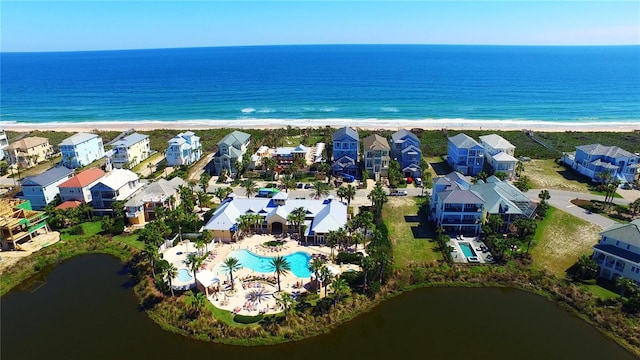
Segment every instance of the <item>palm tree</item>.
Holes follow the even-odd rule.
[[[194,240],[196,249],[198,250],[198,254],[201,255],[202,255],[202,250],[205,246],[205,242],[203,238],[201,237],[199,237]]]
[[[341,187],[343,186],[339,187],[338,187],[336,191],[336,195],[339,197],[341,202],[343,201],[343,200],[346,196],[346,187]]]
[[[284,275],[288,274],[291,269],[290,263],[289,263],[287,259],[281,256],[277,256],[271,260],[271,264],[274,268],[274,272],[276,273],[278,286],[278,292],[281,292],[281,288],[280,279],[281,275],[285,276]]]
[[[264,166],[269,174],[271,174],[277,165],[277,164],[276,160],[272,157],[266,157],[262,159],[263,166]],[[272,179],[273,178],[273,174],[269,177]]]
[[[321,270],[324,266],[324,261],[323,261],[319,258],[315,258],[310,262],[309,266],[309,270],[313,272],[315,275],[317,285],[317,289],[319,292],[320,288],[320,274],[319,274]]]
[[[279,179],[286,192],[288,193],[289,189],[292,189],[296,187],[296,180],[290,175],[285,175]]]
[[[313,193],[314,197],[321,198],[326,197],[329,195],[329,191],[330,187],[329,185],[323,182],[319,181],[315,181],[313,187],[314,185],[314,191]]]
[[[306,215],[306,209],[303,207],[296,208],[288,215],[287,220],[293,224],[297,228],[298,234],[298,239],[301,240],[303,235],[304,222]]]
[[[367,197],[372,201],[372,206],[376,220],[380,220],[383,206],[388,201],[388,197],[382,186],[381,182],[377,182],[374,189],[371,191]]]
[[[633,295],[638,291],[638,287],[632,279],[624,277],[617,277],[615,283],[616,283],[616,287],[620,289],[620,298],[622,298],[626,295],[628,294]]]
[[[258,186],[255,181],[251,178],[247,178],[243,183],[242,186],[245,191],[247,198],[251,198],[251,196],[256,194],[258,191]]]
[[[155,272],[155,263],[160,257],[158,250],[158,247],[151,242],[147,242],[143,250],[143,254],[148,258],[152,271],[152,272],[154,279],[156,275]]]
[[[350,184],[348,184],[345,188],[345,192],[344,194],[347,201],[347,205],[350,206],[350,201],[354,199],[356,194],[356,187]]]
[[[238,270],[242,268],[242,266],[237,258],[231,257],[229,257],[224,260],[222,268],[227,271],[229,272],[232,290],[234,289],[234,285],[233,272]]]
[[[199,314],[203,307],[205,306],[206,302],[206,297],[201,293],[194,294],[191,290],[186,295],[185,300],[188,304],[190,306],[191,310],[197,314]]]
[[[339,238],[340,234],[338,231],[334,230],[330,230],[325,237],[325,241],[327,246],[330,247],[331,251],[331,257],[333,260],[334,256],[334,249],[338,244],[340,240]]]
[[[196,193],[196,197],[198,201],[198,204],[201,209],[207,205],[208,205],[211,199],[211,196],[205,192],[203,191],[197,191]]]
[[[173,264],[169,263],[168,262],[169,265],[164,268],[164,277],[166,277],[168,281],[172,296],[174,296],[175,298],[174,290],[172,286],[172,281],[178,274],[178,270]]]
[[[632,211],[633,216],[637,215],[638,211],[640,211],[640,198],[639,198],[635,200],[629,205],[631,211]]]
[[[211,175],[206,171],[204,171],[201,175],[199,181],[202,191],[206,193],[208,188],[209,183],[211,179]]]
[[[368,287],[368,273],[374,268],[375,264],[374,259],[370,256],[366,256],[368,257],[363,257],[361,260],[361,265],[363,273],[363,291],[367,292],[366,291]]]
[[[248,233],[249,230],[252,223],[252,220],[250,219],[251,215],[245,214],[242,215],[237,218],[236,223],[241,233]]]
[[[333,277],[333,275],[331,271],[330,271],[328,267],[323,265],[320,270],[319,273],[320,278],[324,287],[324,295],[326,298],[327,294],[327,288]]]
[[[233,189],[230,187],[220,187],[215,189],[213,193],[215,197],[217,197],[221,203],[223,201],[232,193],[233,193]]]
[[[283,308],[285,315],[285,319],[287,319],[288,313],[291,307],[291,306],[295,301],[293,297],[290,293],[286,292],[283,292],[278,295],[280,296],[276,298],[276,302]]]
[[[332,282],[331,286],[333,291],[333,294],[334,306],[337,306],[337,304],[347,293],[348,286],[345,280],[341,278],[337,278]]]
[[[196,282],[196,273],[204,261],[206,257],[201,257],[194,253],[190,253],[187,257],[185,261],[185,263],[190,269],[193,273],[194,283]]]
[[[517,177],[520,177],[523,171],[525,171],[525,167],[523,162],[522,161],[518,161],[515,168],[515,172]]]

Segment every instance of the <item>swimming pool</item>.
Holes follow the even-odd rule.
[[[271,264],[271,262],[274,257],[269,257],[257,255],[245,249],[233,251],[228,257],[234,257],[238,259],[243,268],[247,268],[259,273],[270,273],[274,272],[274,268]],[[311,273],[308,267],[311,256],[304,252],[297,252],[283,257],[289,262],[291,269],[291,273],[300,278],[306,278],[311,276]]]
[[[193,278],[190,273],[189,270],[182,268],[184,269],[179,269],[178,272],[177,279],[183,282],[188,282],[192,280]]]
[[[473,257],[477,257],[477,255],[471,246],[470,243],[465,242],[462,242],[458,243],[464,254],[466,258]]]

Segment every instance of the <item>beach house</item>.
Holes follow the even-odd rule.
[[[287,219],[290,213],[296,208],[304,208],[306,212],[304,222],[305,228],[302,241],[316,243],[324,243],[328,232],[345,226],[347,219],[347,205],[331,198],[317,200],[307,199],[288,199],[288,193],[280,192],[272,198],[241,198],[229,197],[216,209],[212,217],[203,228],[202,230],[211,231],[214,239],[221,241],[232,241],[236,232],[240,231],[238,222],[241,216],[250,214],[260,216],[257,231],[262,233],[279,234],[289,232],[296,233],[299,229]]]
[[[483,171],[484,161],[484,148],[472,138],[463,133],[448,138],[447,155],[447,161],[454,171],[457,171],[464,175],[474,176]]]
[[[59,193],[58,185],[70,179],[73,175],[73,170],[60,166],[49,169],[38,175],[25,177],[21,182],[21,186],[23,195],[19,197],[25,200],[29,200],[33,209],[40,210],[54,200]]]
[[[53,153],[53,149],[47,138],[39,137],[27,137],[10,144],[5,149],[5,155],[7,156],[9,164],[16,164],[22,168],[26,169],[31,167],[48,159]]]
[[[168,166],[190,165],[198,161],[202,154],[202,148],[200,144],[200,137],[196,136],[194,132],[188,131],[186,132],[180,133],[168,141],[168,147],[165,153],[166,160]]]
[[[515,157],[515,146],[502,137],[496,134],[491,134],[478,137],[484,150],[485,161],[490,165],[494,172],[501,172],[507,174],[508,178],[512,179],[515,175],[515,168],[518,161]]]
[[[92,203],[92,198],[90,188],[98,182],[105,174],[105,172],[97,168],[90,168],[79,173],[62,183],[58,185],[60,195],[62,203],[69,201],[84,203]]]
[[[244,154],[246,153],[250,143],[250,135],[246,133],[238,131],[233,131],[218,142],[218,149],[213,158],[214,175],[220,175],[223,169],[225,169],[230,173],[236,173],[236,165],[238,162],[242,162]]]
[[[391,135],[391,154],[392,158],[398,161],[400,165],[401,171],[404,177],[411,177],[416,178],[422,176],[421,162],[422,158],[422,152],[419,138],[414,134],[406,129],[402,129]]]
[[[612,225],[604,230],[600,234],[601,238],[598,243],[593,248],[594,251],[593,258],[599,265],[599,276],[608,279],[613,280],[620,276],[631,279],[640,285],[640,219],[637,219],[627,224],[617,223]]]
[[[84,133],[79,133],[63,140],[58,146],[62,156],[62,164],[67,167],[73,169],[91,164],[93,162],[104,157],[105,153],[102,138],[96,134]]]
[[[531,200],[517,188],[508,181],[503,181],[495,176],[490,176],[484,181],[480,180],[475,184],[470,185],[470,190],[479,195],[483,201],[483,223],[491,215],[500,217],[502,221],[502,225],[496,231],[507,231],[512,223],[521,218],[530,218],[534,216],[537,204]]]
[[[376,134],[373,134],[363,139],[364,164],[364,168],[370,178],[379,181],[381,177],[387,177],[389,168],[390,156],[390,147],[387,139]]]
[[[169,210],[174,210],[180,203],[179,186],[186,184],[181,178],[177,177],[170,180],[160,179],[158,181],[148,184],[139,192],[130,198],[125,204],[125,215],[130,225],[144,225],[148,222],[154,220],[156,217],[155,213],[158,208],[163,208]]]
[[[470,190],[470,184],[466,178],[457,172],[452,172],[445,176],[436,178],[433,185],[431,201],[431,220],[435,222],[436,227],[442,227],[447,233],[476,235],[480,233],[482,218],[484,207],[484,199],[474,191]]]
[[[298,161],[306,167],[311,161],[311,157],[310,148],[309,148],[301,144],[295,147],[277,147],[274,152],[274,157],[276,161],[277,165],[277,172],[281,171]]]
[[[38,233],[43,228],[47,233],[49,229],[46,221],[47,217],[44,212],[33,210],[31,204],[28,200],[0,198],[0,237],[2,249],[9,250],[21,250],[20,243],[33,239]]]
[[[124,168],[131,169],[149,157],[151,151],[150,148],[150,143],[149,136],[137,133],[133,133],[111,144],[113,152],[111,159],[112,166],[119,169]]]
[[[9,145],[9,143],[8,138],[4,129],[0,129],[0,160],[4,160],[5,156],[5,150]]]
[[[114,169],[108,172],[94,185],[90,189],[92,200],[92,207],[99,213],[106,213],[111,212],[113,203],[117,201],[124,201],[142,188],[143,184],[140,183],[138,175],[131,171],[124,169]]]
[[[581,174],[589,178],[593,181],[600,181],[600,174],[605,173],[609,173],[612,179],[616,179],[623,183],[633,183],[637,175],[640,156],[636,155],[617,146],[607,146],[599,144],[591,144],[589,145],[577,146],[575,152],[567,153],[563,155],[562,160],[565,164]]]
[[[359,166],[358,164],[360,152],[359,139],[359,134],[355,129],[348,127],[344,127],[334,132],[332,139],[333,145],[333,162],[331,168],[332,172],[337,175],[346,174],[359,178]]]

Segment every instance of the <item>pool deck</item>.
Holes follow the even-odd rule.
[[[277,290],[277,285],[267,280],[274,277],[275,273],[259,273],[247,268],[242,268],[234,273],[234,291],[231,291],[230,278],[221,268],[222,263],[234,250],[246,249],[257,255],[266,256],[284,256],[297,252],[305,252],[311,255],[322,255],[329,259],[332,250],[326,246],[301,244],[287,237],[283,239],[284,245],[275,250],[263,247],[262,244],[276,239],[273,235],[255,234],[245,238],[237,243],[226,244],[216,243],[202,250],[212,252],[201,269],[211,271],[218,276],[221,282],[216,290],[208,298],[216,307],[245,315],[257,315],[261,313],[278,313],[282,311],[278,306],[274,295]],[[163,258],[171,263],[179,269],[188,267],[184,263],[188,253],[193,253],[197,251],[193,242],[185,242],[164,251]],[[291,273],[282,277],[280,282],[282,290],[291,293],[295,296],[306,291],[312,284],[313,274],[307,278],[300,278]],[[348,264],[342,265],[329,262],[325,263],[337,273],[341,273],[350,269],[359,270],[359,266]],[[186,283],[174,277],[172,283],[176,289],[196,288],[194,279]],[[262,295],[259,302],[249,302],[247,298],[257,293]],[[366,252],[361,244],[357,251]],[[324,296],[324,291],[320,291],[319,295]],[[334,256],[338,252],[334,248]]]
[[[459,243],[469,243],[472,248],[476,254],[478,259],[478,263],[482,264],[485,263],[491,263],[491,256],[490,252],[483,252],[479,250],[481,246],[487,246],[477,237],[459,236],[457,237],[451,237],[447,244],[453,248],[452,255],[453,261],[456,263],[470,263],[463,251]]]

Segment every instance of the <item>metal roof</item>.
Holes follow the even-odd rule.
[[[78,133],[74,135],[63,140],[59,145],[59,146],[63,146],[68,145],[74,146],[82,143],[99,137],[98,135],[89,133]]]

